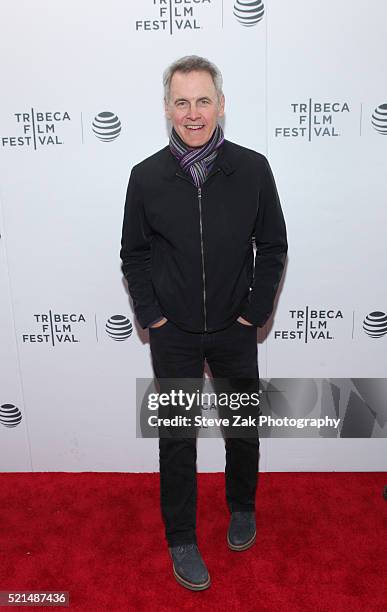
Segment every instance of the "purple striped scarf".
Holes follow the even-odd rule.
[[[217,155],[219,147],[224,143],[224,135],[221,126],[217,124],[210,140],[201,147],[192,148],[188,147],[173,128],[170,137],[169,145],[172,153],[177,159],[181,167],[185,172],[189,171],[196,186],[199,187],[203,184],[214,161]]]

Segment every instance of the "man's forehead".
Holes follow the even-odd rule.
[[[172,75],[170,90],[171,97],[176,98],[185,97],[183,98],[191,97],[192,99],[207,96],[216,96],[216,90],[211,75],[205,71],[193,71],[186,73],[177,71]]]

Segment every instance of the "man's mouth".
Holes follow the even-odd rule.
[[[186,128],[190,130],[196,131],[201,129],[205,126],[203,125],[185,125]]]

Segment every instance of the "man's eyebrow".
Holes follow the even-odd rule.
[[[208,96],[203,96],[197,99],[198,101],[203,100],[210,100],[212,99]],[[188,99],[184,98],[177,98],[174,102],[175,104],[181,101],[189,101]]]

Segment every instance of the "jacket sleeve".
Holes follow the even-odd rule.
[[[256,250],[253,285],[248,298],[248,302],[240,314],[244,318],[251,323],[259,327],[263,326],[269,318],[273,309],[275,297],[283,271],[288,247],[286,227],[273,175],[268,161],[264,157],[264,164],[262,184],[259,195],[259,203],[255,229],[255,238]]]
[[[150,324],[163,317],[158,301],[154,292],[151,276],[151,230],[146,220],[141,192],[136,176],[135,170],[133,167],[129,180],[126,197],[122,233],[120,256],[122,263],[122,271],[128,283],[128,289],[133,301],[134,312],[142,328],[146,328]]]

